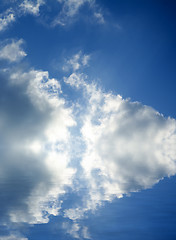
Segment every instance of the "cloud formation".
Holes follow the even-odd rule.
[[[50,3],[50,1],[44,0],[20,0],[13,3],[16,3],[11,5],[8,3],[6,4],[11,6],[0,14],[0,32],[8,28],[12,22],[15,22],[19,18],[20,18],[29,14],[34,16],[40,18],[40,22],[41,22],[48,27],[54,27],[58,25],[65,26],[69,25],[82,17],[84,19],[86,18],[81,13],[81,9],[86,6],[88,11],[86,15],[91,22],[93,20],[94,23],[103,24],[105,23],[104,15],[99,6],[97,5],[95,0],[57,0],[53,3]],[[46,6],[45,10],[53,7],[52,4],[58,8],[58,12],[56,16],[50,15],[50,11],[45,12],[45,17],[41,16],[42,6]]]
[[[91,12],[91,18],[93,17],[95,22],[102,24],[105,23],[104,17],[102,11],[101,13],[100,9],[96,3],[96,1],[94,0],[56,0],[61,4],[62,8],[62,9],[59,14],[55,19],[53,22],[53,26],[59,25],[63,26],[67,25],[75,20],[80,11],[80,9],[86,5]]]
[[[74,55],[70,58],[65,60],[65,63],[62,69],[65,71],[66,71],[70,70],[76,72],[74,71],[80,70],[80,68],[87,66],[88,66],[89,58],[90,60],[90,55],[82,54],[82,52],[80,51]]]
[[[0,222],[3,226],[12,223],[27,223],[31,224],[40,223],[45,223],[49,221],[48,217],[51,215],[58,215],[62,202],[59,198],[65,193],[65,187],[72,186],[72,179],[76,170],[69,167],[70,157],[69,145],[70,133],[70,127],[74,126],[75,122],[72,115],[72,109],[67,107],[65,101],[61,96],[61,88],[59,82],[55,79],[50,79],[47,71],[37,70],[33,69],[26,71],[18,67],[11,69],[1,69],[0,80],[1,78],[0,99],[0,129],[1,169],[0,173],[1,181],[0,185],[1,197],[0,202],[1,208],[0,212],[1,218]]]
[[[130,99],[123,99],[121,96],[110,93],[105,93],[94,83],[88,83],[88,77],[83,73],[75,71],[68,76],[64,78],[65,83],[82,91],[83,95],[87,102],[87,108],[85,108],[85,113],[82,117],[82,125],[81,129],[82,137],[86,149],[82,156],[81,165],[84,171],[84,175],[87,180],[88,196],[83,201],[82,207],[78,207],[65,210],[65,216],[74,221],[83,217],[88,210],[94,210],[105,201],[110,201],[116,197],[120,198],[131,193],[150,188],[155,184],[165,177],[169,177],[176,174],[176,119],[166,118],[151,107],[143,105],[138,102],[131,102]]]
[[[24,13],[22,14],[30,13],[28,14],[38,15],[40,10],[40,7],[45,4],[44,0],[38,0],[34,3],[33,1],[28,0],[24,0],[19,6],[21,10]]]
[[[10,41],[11,42],[4,45],[4,43],[0,44],[2,45],[0,48],[0,59],[6,60],[10,62],[15,62],[19,61],[26,56],[27,56],[27,55],[22,48],[23,41],[22,39],[18,40],[13,40],[13,39]]]
[[[8,25],[15,21],[16,19],[14,12],[11,8],[5,11],[5,12],[0,14],[0,31],[2,31],[6,29]]]
[[[79,220],[85,217],[86,213],[94,210],[105,201],[112,201],[115,197],[120,198],[131,193],[146,189],[151,187],[162,179],[176,174],[176,119],[166,118],[152,108],[111,93],[106,93],[94,82],[90,82],[87,75],[80,71],[88,65],[89,55],[85,55],[79,52],[65,62],[64,69],[68,75],[64,77],[64,82],[81,92],[80,96],[82,104],[74,104],[74,113],[73,106],[68,107],[66,101],[63,97],[60,82],[54,78],[50,78],[48,72],[31,68],[25,69],[17,63],[22,55],[26,54],[21,47],[23,40],[14,41],[2,47],[1,58],[17,64],[1,70],[0,75],[1,84],[0,93],[0,148],[1,152],[0,189],[2,196],[0,200],[1,209],[0,213],[1,217],[0,224],[6,226],[10,224],[25,223],[31,224],[48,223],[50,215],[57,216],[62,209],[63,217],[70,219],[62,225],[67,233],[75,238],[91,238],[86,226],[81,226]],[[76,191],[81,198],[79,206],[77,203],[69,208],[62,208],[62,197],[68,187]],[[84,184],[86,190],[84,194],[78,193]],[[77,157],[80,161],[78,165],[73,164]],[[77,123],[77,131],[70,131]],[[78,183],[76,187],[73,182],[75,176]],[[12,239],[16,239],[16,235],[12,235]],[[8,239],[7,235],[1,239]],[[11,59],[8,59],[8,50]],[[71,167],[72,163],[75,167]]]

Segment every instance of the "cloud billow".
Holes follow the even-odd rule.
[[[173,176],[176,172],[176,152],[175,148],[176,142],[176,120],[169,118],[165,118],[159,113],[152,108],[144,105],[138,102],[134,102],[124,99],[120,96],[111,94],[105,94],[99,91],[99,98],[95,99],[94,92],[91,96],[89,102],[90,105],[89,110],[85,117],[82,129],[82,135],[87,147],[81,164],[90,182],[90,186],[93,187],[92,191],[96,192],[96,188],[104,190],[102,198],[109,201],[114,196],[121,197],[125,194],[152,187],[156,183],[163,178],[167,176]],[[99,183],[92,173],[95,169],[99,170],[98,174],[101,178],[101,183]]]
[[[69,128],[75,125],[72,115],[72,110],[65,107],[65,101],[61,98],[57,98],[61,87],[56,79],[50,79],[47,72],[35,70],[31,70],[27,72],[8,70],[10,71],[1,74],[0,102],[1,106],[0,113],[0,128],[1,134],[0,138],[1,158],[1,181],[0,185],[1,193],[1,224],[16,223],[25,222],[31,224],[48,222],[48,215],[57,215],[61,205],[61,201],[59,201],[59,196],[65,193],[65,186],[71,186],[75,169],[68,166],[70,159],[68,142],[70,137]]]
[[[60,82],[54,78],[50,78],[48,72],[31,68],[26,70],[18,63],[18,57],[23,50],[21,46],[22,40],[14,42],[16,47],[14,61],[15,66],[1,69],[0,76],[1,85],[0,92],[0,148],[1,152],[0,187],[1,196],[0,201],[1,208],[0,213],[1,217],[0,225],[7,226],[20,223],[35,224],[47,223],[51,215],[57,216],[62,212],[64,218],[68,220],[62,225],[66,232],[76,238],[83,237],[89,239],[90,235],[86,226],[79,226],[79,220],[85,217],[86,212],[95,210],[97,206],[101,206],[103,201],[112,201],[115,197],[120,198],[131,193],[146,189],[151,187],[165,177],[169,177],[176,174],[176,119],[166,118],[151,107],[143,105],[138,102],[133,102],[118,95],[104,92],[95,82],[89,82],[88,76],[81,72],[88,64],[90,55],[83,55],[81,51],[69,59],[67,58],[63,69],[68,75],[63,78],[64,82],[74,89],[81,92],[78,104],[72,101],[70,108],[62,94]],[[79,196],[79,203],[66,208],[62,207],[62,197],[68,187]],[[84,194],[80,193],[83,186],[85,186]],[[75,158],[79,158],[79,163],[75,164]],[[76,127],[76,131],[71,131],[72,127]],[[11,234],[12,238],[16,239],[16,235]],[[12,46],[7,44],[7,48]]]
[[[83,91],[83,96],[87,103],[84,114],[82,117],[81,137],[86,149],[83,153],[81,163],[84,173],[85,178],[87,179],[88,197],[83,200],[83,207],[72,208],[65,211],[65,216],[75,221],[77,219],[84,217],[84,213],[90,210],[94,210],[97,206],[101,205],[103,201],[112,201],[115,197],[120,198],[131,193],[150,188],[155,184],[165,177],[169,177],[176,174],[176,123],[175,119],[165,117],[151,107],[143,105],[138,102],[131,102],[130,99],[124,99],[119,95],[104,92],[94,83],[87,83],[88,76],[76,70],[68,76],[64,78],[65,83],[79,90]]]

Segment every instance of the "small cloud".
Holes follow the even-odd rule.
[[[78,239],[83,239],[81,238],[87,239],[91,239],[90,234],[87,227],[85,226],[80,225],[82,224],[77,224],[79,223],[72,221],[74,222],[64,222],[62,225],[63,229],[65,229],[67,234],[68,234],[72,237]]]
[[[84,226],[82,230],[82,235],[84,239],[91,239],[90,232],[89,234],[88,227]]]
[[[65,71],[67,71],[71,69],[71,70],[76,71],[83,67],[88,66],[88,63],[90,59],[90,55],[82,54],[82,52],[80,51],[74,55],[70,58],[66,60],[65,59],[65,63],[62,69]]]
[[[27,13],[35,15],[38,15],[39,14],[40,6],[44,4],[45,3],[44,0],[37,0],[37,2],[35,3],[32,1],[28,0],[24,0],[19,6],[21,10],[22,10],[24,14]]]
[[[22,50],[21,45],[24,43],[22,39],[19,40],[11,40],[11,43],[7,44],[6,45],[1,47],[0,50],[0,59],[6,60],[10,62],[17,62],[19,61],[26,56],[28,55]]]
[[[103,14],[99,12],[95,12],[94,15],[98,22],[98,23],[103,24],[105,23],[105,20]]]
[[[80,227],[78,223],[70,223],[66,222],[62,224],[63,229],[65,229],[67,234],[68,234],[74,238],[80,239],[78,238],[80,238],[79,233]]]
[[[2,31],[6,29],[10,23],[14,22],[16,20],[14,12],[12,9],[8,9],[8,10],[1,14],[0,15],[0,31]]]
[[[53,26],[60,25],[65,26],[73,22],[73,19],[77,19],[76,18],[84,5],[87,4],[87,5],[90,11],[91,10],[88,14],[90,14],[90,16],[91,20],[93,15],[95,20],[96,18],[96,23],[102,24],[106,22],[105,21],[103,14],[100,11],[99,7],[96,3],[95,0],[58,0],[58,1],[62,6],[62,8],[60,12],[56,18],[54,20],[52,24]]]

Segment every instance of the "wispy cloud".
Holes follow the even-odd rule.
[[[43,0],[38,0],[34,3],[33,1],[29,0],[24,0],[19,6],[21,10],[24,13],[22,14],[30,13],[28,14],[38,15],[40,10],[40,7],[45,4],[45,1]]]
[[[82,54],[82,52],[80,51],[74,55],[70,58],[65,60],[65,63],[62,69],[65,71],[72,70],[72,71],[76,71],[83,67],[84,67],[88,66],[89,58],[90,60],[90,55]]]
[[[7,236],[0,236],[0,239],[3,240],[28,240],[28,238],[25,238],[14,235],[11,235]]]
[[[62,26],[66,26],[72,23],[76,20],[81,18],[81,10],[84,6],[88,6],[88,10],[90,10],[90,12],[88,12],[88,19],[94,20],[93,21],[94,23],[103,24],[105,23],[105,20],[104,15],[102,11],[98,5],[95,0],[55,0],[60,6],[60,10],[59,8],[57,16],[49,16],[50,22],[45,24],[45,20],[41,18],[41,22],[45,25],[46,24],[47,26],[54,27],[58,25]],[[15,5],[8,9],[4,12],[0,14],[0,31],[7,29],[8,26],[13,22],[25,15],[30,14],[36,17],[40,18],[41,7],[45,5],[50,5],[48,4],[50,3],[45,0],[34,0],[36,1],[28,0],[25,0],[21,1],[17,1]],[[45,15],[50,15],[46,11]],[[53,5],[51,4],[50,8]]]
[[[62,5],[62,9],[59,14],[55,19],[53,22],[53,26],[59,25],[63,26],[67,25],[73,21],[78,15],[80,10],[83,6],[87,4],[87,5],[91,11],[92,12],[90,17],[91,19],[93,15],[95,19],[95,22],[102,24],[106,22],[105,21],[103,14],[100,10],[95,0],[58,0],[58,2]]]
[[[78,224],[80,223],[74,222],[64,222],[62,226],[63,228],[64,230],[65,228],[66,233],[70,235],[72,237],[78,239],[91,239],[88,229],[86,226],[82,226]]]
[[[10,24],[16,20],[15,14],[13,10],[11,8],[5,11],[5,12],[0,14],[0,31],[1,31],[5,30],[8,26]]]
[[[45,4],[45,1],[43,0],[38,0],[34,2],[35,1],[28,0],[24,0],[22,1],[18,1],[15,6],[12,7],[8,9],[4,12],[0,14],[0,31],[2,31],[6,29],[14,22],[19,18],[24,15],[29,14],[36,15],[34,16],[39,16],[40,14],[40,7]]]

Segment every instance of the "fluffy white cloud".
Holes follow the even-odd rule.
[[[95,210],[97,206],[102,204],[102,201],[110,201],[115,197],[120,198],[127,194],[151,187],[165,177],[169,177],[176,174],[176,123],[175,119],[167,118],[150,107],[137,102],[132,102],[128,99],[123,99],[121,96],[110,93],[104,93],[101,89],[97,87],[95,83],[89,84],[86,82],[87,76],[82,73],[78,72],[72,74],[64,79],[66,83],[81,90],[84,94],[84,96],[87,101],[87,108],[85,108],[85,116],[81,111],[82,125],[81,129],[82,137],[86,149],[82,156],[81,165],[84,171],[84,175],[87,179],[87,186],[89,192],[87,198],[84,198],[82,207],[78,207],[65,210],[65,216],[74,221],[83,218],[86,212],[90,210]]]
[[[1,217],[0,224],[5,226],[9,223],[48,223],[50,215],[58,215],[62,204],[62,196],[66,191],[67,186],[73,187],[73,178],[76,172],[69,164],[79,158],[81,167],[77,168],[76,180],[78,185],[76,190],[81,197],[80,202],[73,205],[68,209],[62,209],[64,218],[70,218],[69,222],[62,224],[67,233],[75,238],[91,238],[88,229],[79,222],[89,210],[94,210],[105,201],[110,201],[115,197],[120,198],[127,194],[151,187],[163,178],[176,174],[176,121],[170,118],[166,118],[152,108],[111,93],[105,93],[94,83],[87,83],[87,76],[79,71],[87,62],[86,56],[79,53],[66,62],[74,72],[64,78],[65,82],[83,93],[82,106],[75,104],[74,117],[72,107],[66,107],[66,103],[62,95],[60,83],[54,78],[49,78],[48,72],[34,69],[26,70],[17,68],[7,69],[0,72],[1,87],[0,92],[0,147],[1,151],[0,170],[0,191],[2,195],[0,202],[1,207],[0,212]],[[71,133],[70,128],[76,125],[75,118],[78,124],[76,131]],[[86,191],[82,195],[79,191],[85,185]]]
[[[60,85],[56,79],[50,79],[48,73],[43,71],[37,70],[24,71],[16,70],[6,70],[0,77],[1,81],[0,98],[0,130],[1,134],[0,138],[1,158],[0,164],[1,166],[0,175],[1,181],[0,185],[1,197],[0,201],[1,209],[1,224],[15,223],[24,222],[33,224],[36,223],[47,223],[49,215],[57,215],[62,203],[59,199],[65,192],[65,186],[72,186],[72,180],[75,170],[69,166],[70,156],[69,146],[70,132],[69,128],[75,125],[72,115],[72,109],[65,106],[65,101],[59,96],[61,93]]]
[[[16,18],[15,17],[14,11],[12,9],[8,9],[8,10],[1,14],[0,15],[0,31],[4,30],[10,23],[14,22]]]
[[[165,177],[174,175],[176,172],[176,120],[168,118],[167,119],[150,107],[141,104],[137,102],[131,102],[122,98],[121,96],[116,96],[112,94],[105,94],[99,91],[100,97],[95,99],[95,93],[89,97],[89,102],[90,106],[88,114],[84,117],[84,124],[82,128],[82,135],[87,147],[81,164],[89,181],[90,187],[90,193],[91,199],[97,203],[102,200],[110,200],[115,196],[119,198],[126,194],[148,188],[152,187],[156,183]]]
[[[23,40],[21,39],[19,40],[10,40],[12,41],[4,46],[2,43],[2,46],[0,48],[0,59],[8,60],[10,62],[14,62],[19,61],[27,55],[23,50],[21,47],[23,43]]]

